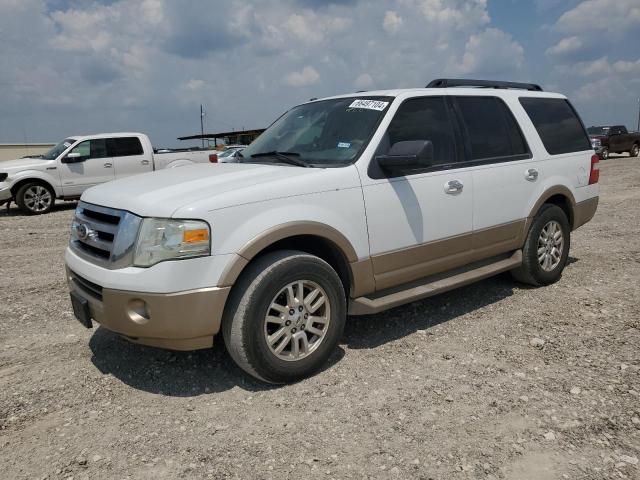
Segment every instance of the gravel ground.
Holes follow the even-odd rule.
[[[533,289],[520,286],[505,275],[375,316],[350,318],[341,347],[323,373],[294,385],[273,388],[253,381],[232,365],[219,340],[213,349],[191,353],[176,353],[133,345],[103,329],[85,330],[73,318],[63,277],[62,257],[74,204],[61,204],[52,215],[25,218],[16,209],[0,210],[0,478],[152,478],[400,478],[561,479],[640,478],[640,160],[620,157],[601,163],[601,203],[594,220],[573,234],[570,262],[561,281],[550,287]]]

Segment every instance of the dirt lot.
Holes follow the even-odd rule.
[[[516,285],[507,274],[453,292],[377,315],[349,319],[341,348],[325,371],[296,385],[269,388],[246,377],[228,360],[220,341],[213,350],[190,353],[175,353],[132,345],[103,329],[87,331],[73,319],[63,278],[62,258],[74,205],[60,205],[52,215],[26,218],[14,210],[0,212],[0,478],[35,478],[288,478],[559,479],[640,478],[640,160],[618,157],[602,163],[600,208],[594,220],[573,234],[570,262],[561,281],[549,288],[531,289]]]

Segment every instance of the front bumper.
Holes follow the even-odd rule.
[[[91,318],[104,327],[123,336],[134,343],[176,350],[192,350],[212,347],[214,335],[219,332],[224,308],[231,287],[214,287],[166,294],[116,290],[102,287],[89,281],[67,268],[67,280],[70,290],[75,292],[88,301]]]
[[[12,198],[12,194],[9,186],[0,186],[0,202],[8,200]]]

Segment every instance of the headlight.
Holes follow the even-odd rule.
[[[187,258],[201,256],[210,254],[210,230],[207,222],[192,220],[180,220],[156,218],[144,218],[139,232],[136,244],[134,258],[134,265],[140,267],[148,267],[165,260]]]
[[[601,146],[601,140],[597,139],[592,139],[591,142],[593,148],[597,148]]]

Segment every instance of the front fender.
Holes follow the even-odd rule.
[[[12,191],[16,184],[24,182],[26,180],[39,180],[45,182],[53,188],[57,197],[62,196],[62,190],[59,184],[57,170],[50,170],[55,173],[55,176],[47,171],[45,172],[39,170],[25,170],[14,174],[10,174],[11,182],[11,187]]]

